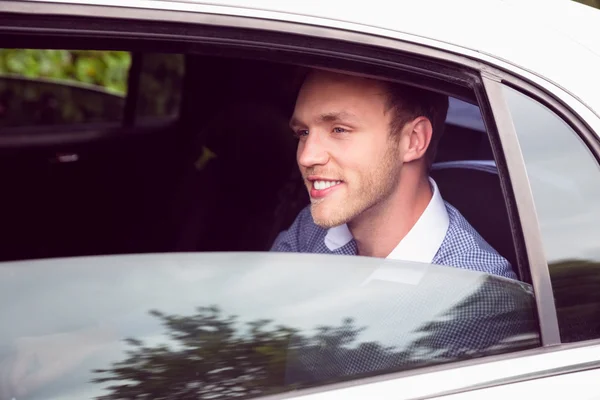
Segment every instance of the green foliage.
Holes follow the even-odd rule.
[[[0,49],[0,75],[14,75],[29,78],[44,78],[56,80],[64,80],[93,85],[103,88],[112,93],[124,95],[127,89],[128,72],[131,64],[131,53],[121,51],[57,50],[23,49]]]

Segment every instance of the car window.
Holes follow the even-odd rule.
[[[304,254],[215,253],[211,254],[171,254],[75,258],[6,263],[0,264],[0,320],[7,321],[0,332],[0,399],[181,398],[245,398],[362,377],[511,352],[539,345],[531,286],[514,280],[456,268],[367,258]]]
[[[540,224],[542,239],[553,285],[562,342],[569,342],[600,337],[600,241],[600,168],[596,158],[582,139],[565,121],[544,105],[509,87],[503,87],[522,151]]]
[[[19,49],[0,49],[0,128],[43,125],[44,126],[104,122],[119,122],[123,117],[129,68],[131,63],[131,53],[121,51],[90,51]]]
[[[478,106],[450,96],[448,113],[446,121],[449,124],[460,126],[485,133],[486,132],[484,122]]]
[[[300,180],[295,158],[297,143],[289,133],[289,120],[295,101],[299,66],[263,61],[172,53],[120,52],[127,57],[128,76],[122,65],[111,81],[114,88],[102,87],[103,94],[119,100],[111,114],[116,122],[135,105],[131,129],[142,128],[149,121],[178,118],[179,125],[170,124],[136,135],[113,135],[99,143],[102,134],[67,138],[57,137],[53,147],[44,148],[23,146],[18,156],[8,151],[3,153],[5,193],[2,232],[8,242],[0,251],[1,260],[86,255],[171,251],[264,251],[269,249],[278,234],[289,227],[301,209],[309,203],[305,187]],[[441,139],[432,174],[444,199],[454,206],[494,249],[510,262],[516,272],[516,258],[499,178],[494,165],[490,142],[477,104],[451,96],[445,135]],[[66,75],[70,67],[60,64],[63,56],[78,66],[77,55],[109,60],[113,52],[46,51],[19,49],[12,56],[50,54],[48,72]],[[72,102],[54,102],[54,111],[60,115],[72,105],[88,106],[95,103],[80,99]],[[29,133],[32,124],[44,124],[45,120],[27,120],[30,114],[24,114],[13,126]],[[74,74],[68,87],[82,84]],[[187,112],[179,114],[185,92]],[[21,170],[21,176],[12,175],[11,170]],[[118,86],[123,95],[112,95]],[[93,84],[99,87],[105,84],[99,79]],[[46,199],[42,204],[34,200],[39,197]]]

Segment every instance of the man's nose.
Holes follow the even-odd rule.
[[[300,141],[298,148],[297,160],[299,165],[306,168],[318,165],[325,165],[329,159],[329,155],[319,135],[315,132],[310,132],[304,141]]]

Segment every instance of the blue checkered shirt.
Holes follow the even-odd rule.
[[[513,279],[518,279],[509,262],[495,251],[479,234],[460,213],[456,208],[445,202],[449,218],[449,227],[445,237],[439,249],[433,259],[432,264],[450,266],[483,272]],[[357,244],[352,240],[343,246],[333,251],[329,250],[324,240],[328,230],[315,225],[310,212],[310,206],[306,206],[299,214],[289,229],[280,233],[272,246],[271,251],[284,252],[314,253],[348,255],[357,255]]]

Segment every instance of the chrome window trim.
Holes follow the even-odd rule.
[[[455,391],[450,391],[438,394],[438,396],[444,396],[460,392],[478,390],[501,385],[512,384],[537,379],[541,379],[554,376],[579,372],[600,368],[600,360],[593,360],[595,361],[584,362],[574,365],[567,365],[549,368],[541,371],[520,374],[510,378],[499,379],[481,384],[475,385]]]

